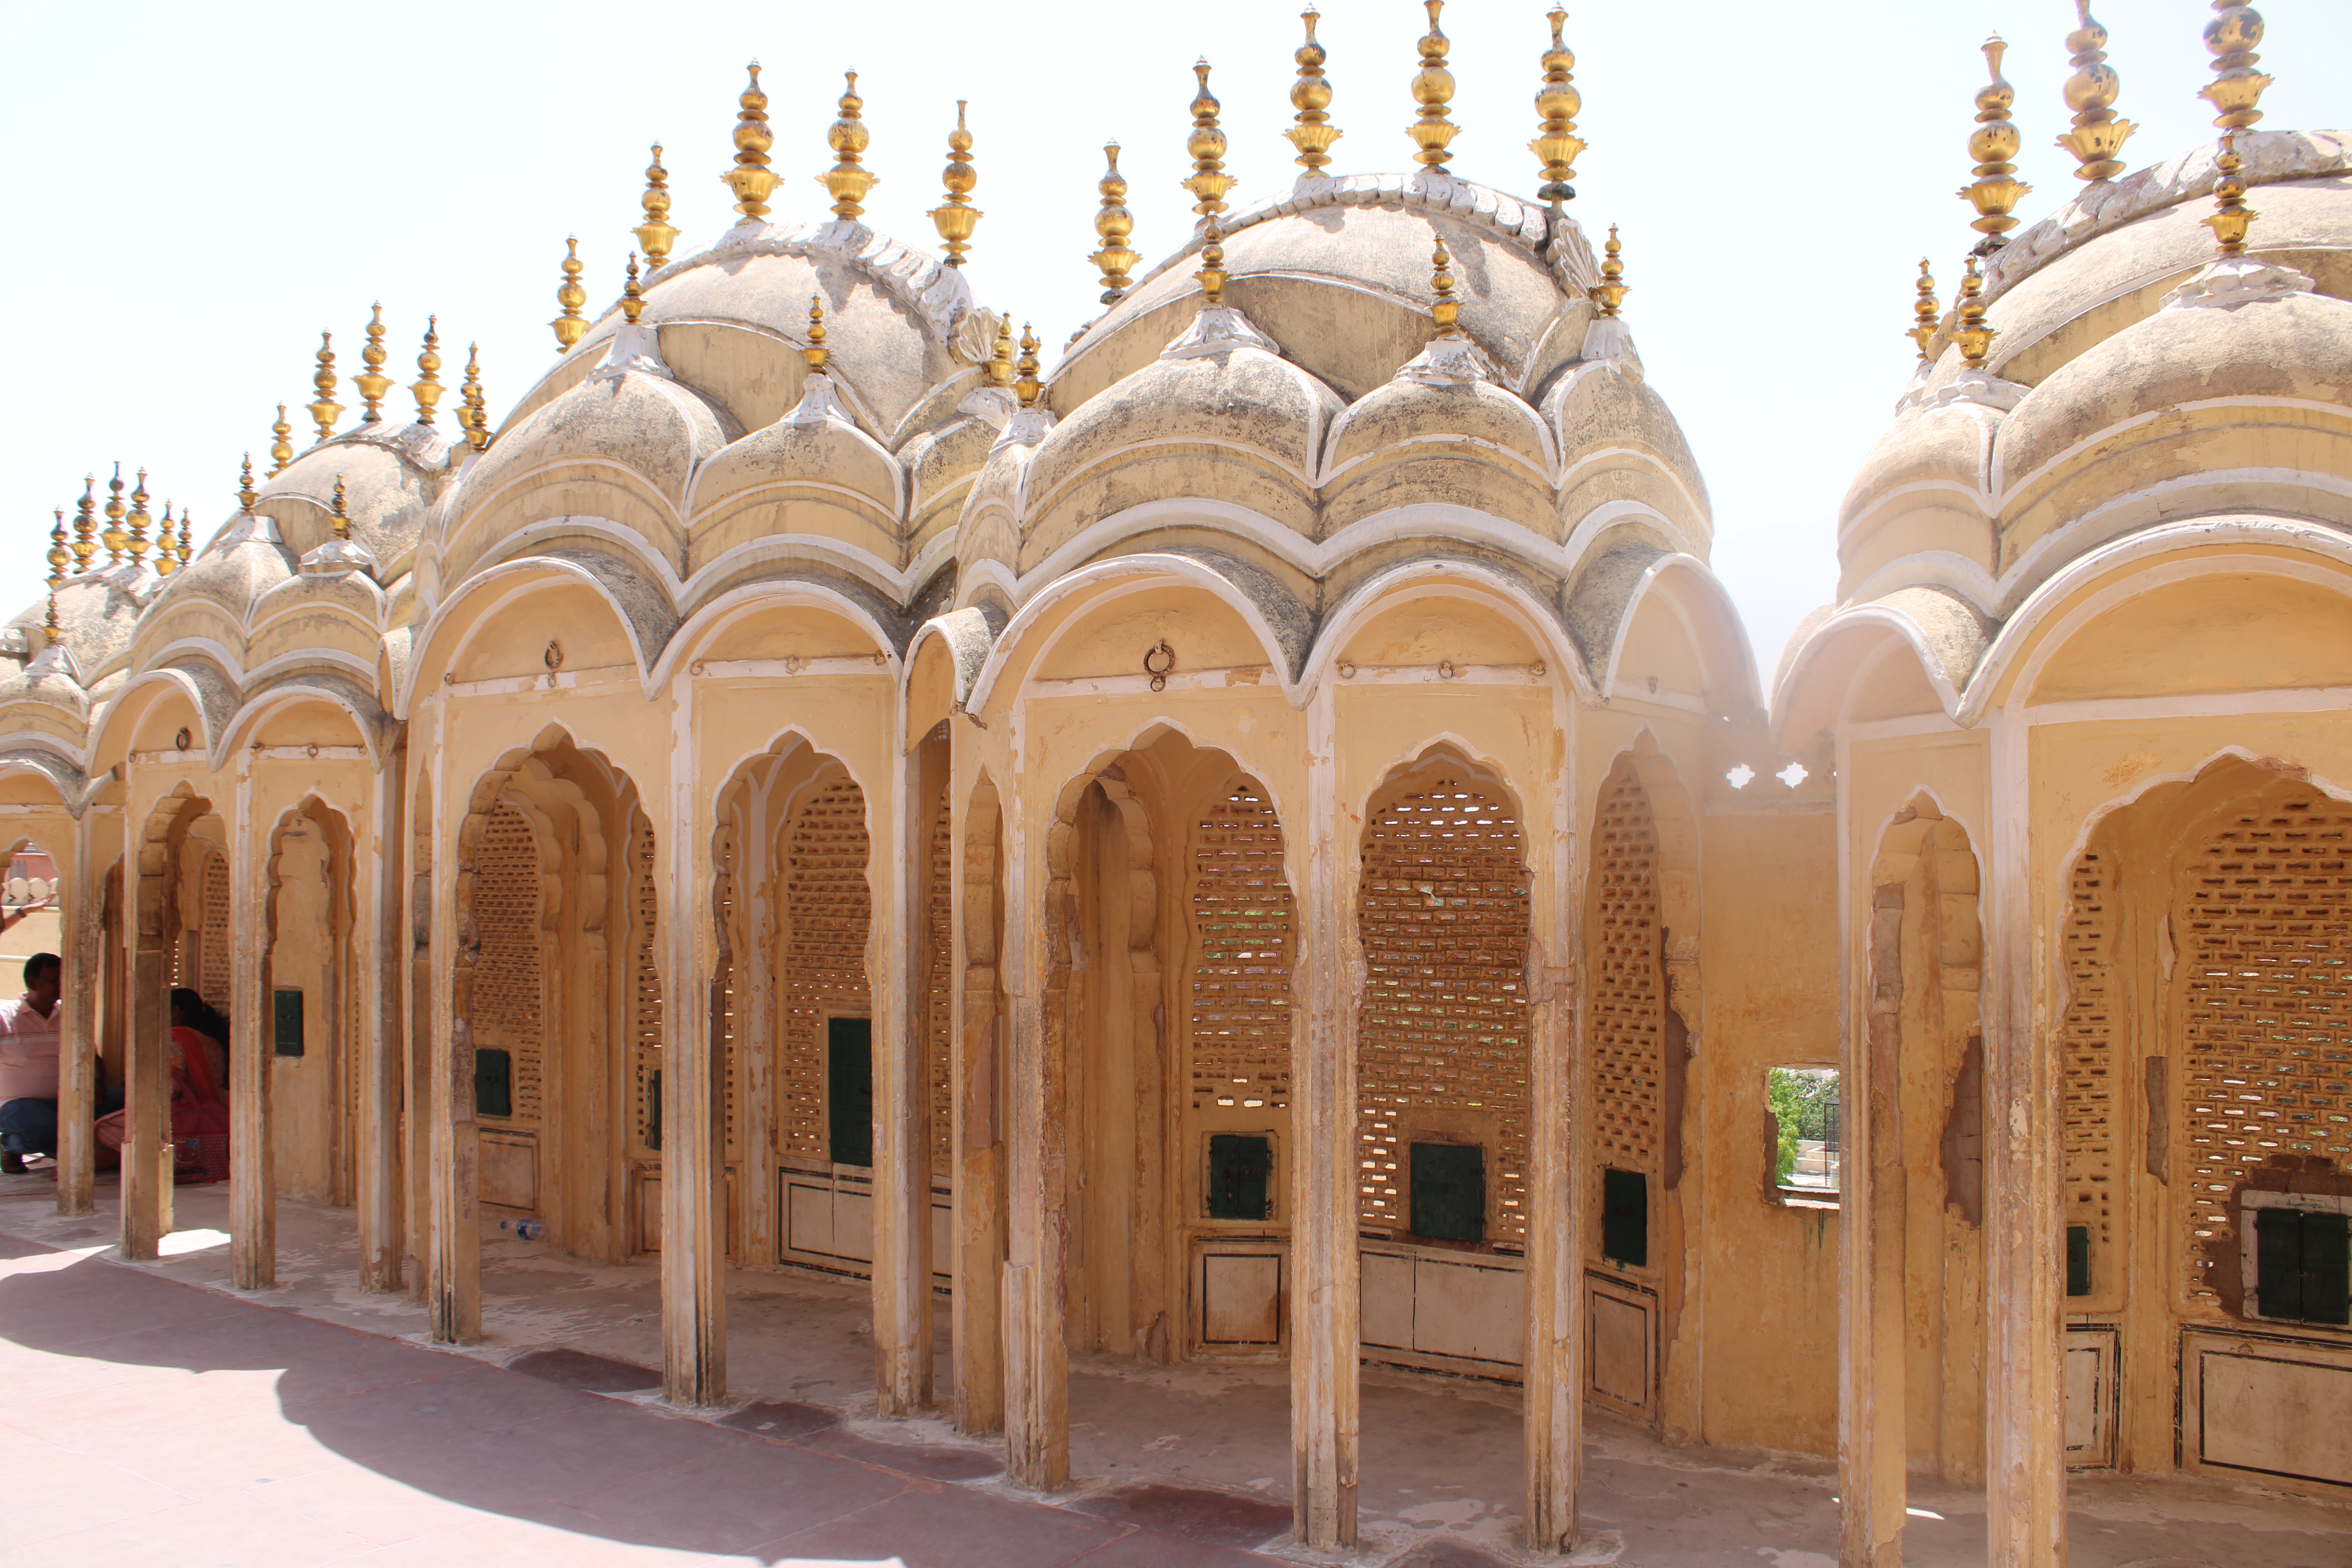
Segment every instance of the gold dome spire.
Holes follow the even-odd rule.
[[[2242,174],[2242,162],[2235,147],[2238,132],[2232,129],[2224,139],[2215,164],[2220,173],[2214,190],[2217,211],[2200,222],[2213,230],[2220,254],[2225,258],[2242,256],[2245,252],[2247,232],[2259,213],[2244,203],[2248,185]]]
[[[1458,337],[1464,335],[1458,321],[1461,305],[1454,292],[1454,278],[1451,271],[1451,257],[1441,238],[1435,246],[1433,257],[1433,299],[1429,312],[1440,337]]]
[[[1284,133],[1297,150],[1296,163],[1307,171],[1308,176],[1318,176],[1330,163],[1329,149],[1344,133],[1331,123],[1327,110],[1334,94],[1323,69],[1328,57],[1316,38],[1318,12],[1310,5],[1300,16],[1305,26],[1305,41],[1295,53],[1297,79],[1288,96],[1296,112],[1294,126]]]
[[[1600,269],[1602,279],[1592,287],[1591,294],[1600,306],[1600,315],[1604,318],[1617,318],[1624,296],[1631,289],[1622,281],[1624,270],[1618,226],[1612,224]]]
[[[640,284],[637,254],[632,250],[627,256],[625,269],[625,284],[621,304],[627,324],[634,326],[638,324],[644,303]]]
[[[2214,57],[2215,78],[2198,93],[2218,110],[2214,124],[2226,132],[2248,128],[2262,118],[2258,100],[2273,79],[2255,68],[2260,56],[2255,52],[2263,38],[2264,24],[2259,13],[2243,0],[2211,0],[2215,14],[2202,31],[2205,45]]]
[[[1977,254],[1973,251],[1968,257],[1957,307],[1958,321],[1950,336],[1962,351],[1965,366],[1975,371],[1984,368],[1990,341],[1999,333],[1984,322],[1985,306],[1980,297],[1982,283]]]
[[[1219,124],[1220,102],[1209,90],[1210,64],[1202,58],[1194,68],[1199,89],[1191,107],[1195,121],[1187,145],[1194,163],[1194,174],[1181,184],[1196,197],[1193,210],[1204,220],[1201,269],[1195,273],[1210,306],[1219,305],[1226,279],[1218,216],[1228,210],[1224,197],[1235,181],[1223,172],[1223,159],[1228,142]]]
[[[1099,270],[1104,290],[1099,302],[1115,305],[1129,286],[1128,274],[1141,258],[1126,243],[1134,227],[1133,214],[1125,205],[1129,184],[1117,165],[1120,144],[1113,140],[1103,146],[1108,165],[1098,184],[1100,202],[1094,226],[1102,246],[1087,258]]]
[[[72,557],[67,547],[63,509],[56,509],[50,545],[46,556],[51,569],[47,580],[47,600],[45,622],[45,647],[59,641],[60,632],[57,592],[66,574],[66,564]]]
[[[587,300],[587,293],[581,280],[584,267],[577,256],[577,236],[567,237],[567,255],[561,265],[562,276],[556,296],[560,306],[560,315],[549,322],[559,342],[559,353],[567,353],[585,334],[589,324],[581,313]]]
[[[1920,262],[1914,309],[1914,325],[1905,332],[1917,346],[1919,360],[1924,363],[1928,360],[1928,345],[1937,332],[1941,312],[1928,258],[1923,257]]]
[[[273,440],[269,449],[273,464],[268,476],[274,478],[289,465],[294,456],[294,450],[290,440],[292,427],[286,418],[287,405],[282,402],[277,405],[278,417],[271,426]]]
[[[190,519],[188,509],[183,508],[180,514],[177,542],[177,554],[180,566],[184,568],[191,562],[193,553]]]
[[[1550,44],[1542,57],[1543,82],[1534,100],[1540,118],[1538,135],[1528,144],[1541,163],[1543,182],[1538,194],[1555,206],[1575,197],[1570,182],[1575,176],[1574,163],[1588,144],[1575,133],[1575,117],[1580,110],[1580,94],[1571,82],[1574,56],[1562,41],[1566,12],[1557,5],[1548,13],[1551,29]]]
[[[1958,193],[1974,205],[1979,216],[1970,226],[1986,237],[1975,248],[1978,255],[1987,255],[2007,244],[2005,234],[2019,223],[2011,211],[2032,188],[2016,179],[2013,159],[2021,145],[2020,133],[2010,117],[2015,91],[2000,73],[2006,45],[1996,33],[1982,46],[1991,79],[1975,96],[1978,128],[1969,138],[1969,150],[1975,162],[1976,181]]]
[[[336,421],[344,408],[332,399],[338,380],[334,373],[335,357],[331,349],[331,333],[321,331],[321,348],[318,352],[313,384],[319,395],[308,407],[318,431],[318,438],[321,443],[332,437]]]
[[[133,566],[144,567],[149,544],[147,530],[152,519],[146,509],[149,494],[146,489],[146,471],[142,468],[137,471],[137,483],[131,495],[131,507],[127,519],[128,539],[126,549]]]
[[[651,144],[651,162],[645,172],[647,184],[640,201],[645,220],[634,229],[649,271],[657,271],[666,263],[679,231],[667,221],[672,196],[667,185],[667,170],[661,165],[662,146],[657,142]]]
[[[478,363],[478,343],[469,345],[468,360],[465,370],[461,395],[463,410],[460,416],[461,424],[471,445],[477,452],[485,450],[489,443],[490,434],[487,422],[486,398],[480,377]]]
[[[966,125],[967,100],[959,100],[957,123],[948,136],[949,161],[941,174],[945,202],[929,212],[946,250],[945,265],[961,268],[978,221],[984,215],[970,204],[969,196],[976,185],[977,175],[971,152],[974,141]]]
[[[241,515],[252,516],[259,499],[254,483],[252,460],[249,452],[243,457],[237,494]]]
[[[1444,0],[1424,0],[1431,30],[1418,42],[1421,68],[1412,81],[1412,96],[1420,106],[1418,121],[1406,130],[1419,149],[1414,160],[1431,170],[1441,169],[1452,154],[1446,150],[1459,129],[1449,121],[1447,107],[1455,91],[1454,79],[1446,68],[1449,41],[1440,27],[1440,15]]]
[[[375,424],[381,420],[381,405],[394,380],[382,372],[389,355],[383,342],[385,331],[381,315],[382,305],[378,302],[372,307],[372,319],[365,330],[366,341],[362,352],[364,369],[352,379],[363,400],[363,423]]]
[[[762,221],[770,209],[766,202],[782,178],[772,170],[768,154],[774,139],[765,112],[769,100],[759,83],[760,67],[755,59],[748,65],[749,84],[739,98],[740,110],[732,138],[737,150],[734,169],[721,175],[736,197],[735,208],[745,221]]]
[[[1020,408],[1025,410],[1036,408],[1041,391],[1040,364],[1038,357],[1040,343],[1030,325],[1025,322],[1020,342],[1020,357],[1016,363],[1013,386]]]
[[[344,476],[337,474],[333,485],[331,513],[331,521],[334,538],[339,541],[346,541],[350,538],[351,527],[347,512],[346,490]]]
[[[77,574],[89,573],[98,547],[94,519],[94,476],[86,476],[85,491],[78,502],[72,545]]]
[[[2078,27],[2066,37],[2074,68],[2063,86],[2064,102],[2074,113],[2072,132],[2056,139],[2056,145],[2071,153],[2078,162],[2077,178],[2093,183],[2111,179],[2125,167],[2116,154],[2137,126],[2115,115],[2113,107],[2121,90],[2118,73],[2105,62],[2106,30],[2089,15],[2089,0],[2076,0]]]
[[[808,374],[824,374],[829,354],[825,342],[827,334],[821,295],[813,293],[810,300],[807,332],[808,345],[803,352]]]
[[[444,363],[437,351],[437,315],[428,315],[428,325],[416,363],[420,373],[419,379],[410,386],[417,409],[417,424],[430,426],[434,422],[436,408],[445,390],[436,374]]]
[[[827,144],[837,154],[835,167],[818,177],[835,197],[833,210],[836,220],[855,221],[863,214],[862,201],[878,181],[878,176],[863,168],[861,155],[870,143],[870,132],[859,115],[864,102],[856,91],[856,71],[845,71],[845,88],[838,101],[839,116],[827,132]]]
[[[1014,367],[1013,337],[1008,316],[1000,316],[998,334],[985,369],[989,385],[999,388],[1011,388]]]
[[[110,495],[103,509],[107,521],[100,537],[110,554],[109,567],[121,564],[127,552],[130,537],[125,522],[126,510],[122,494],[124,487],[118,460],[110,481]]]
[[[169,577],[176,569],[173,524],[172,503],[167,500],[156,522],[157,556],[154,568],[159,576]]]

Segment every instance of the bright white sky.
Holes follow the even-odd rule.
[[[971,99],[982,219],[968,272],[978,293],[1058,345],[1099,307],[1089,252],[1102,140],[1119,139],[1146,268],[1187,234],[1184,145],[1195,56],[1212,59],[1243,205],[1292,180],[1288,97],[1299,28],[1289,4],[1105,5],[1100,0],[914,0],[847,6],[489,1],[455,9],[175,2],[8,6],[0,80],[0,143],[10,150],[16,371],[0,384],[0,608],[37,597],[51,513],[115,459],[149,468],[155,501],[193,502],[200,541],[231,515],[238,455],[264,457],[278,399],[302,432],[319,330],[334,330],[347,416],[370,301],[381,299],[404,382],[427,311],[439,311],[448,384],[478,339],[494,416],[501,416],[554,357],[548,321],[565,234],[581,234],[593,314],[616,295],[649,141],[664,142],[683,255],[705,246],[732,217],[720,180],[747,58],[764,63],[784,219],[818,214],[841,69],[858,68],[879,184],[866,221],[923,247],[957,97]],[[1835,509],[1908,374],[1911,283],[1926,253],[1948,298],[1969,242],[1966,144],[1989,27],[2009,37],[2031,222],[2078,188],[2058,135],[2072,0],[1620,3],[1570,7],[1585,153],[1572,212],[1594,234],[1622,224],[1632,291],[1625,309],[1652,379],[1677,413],[1708,479],[1717,531],[1713,563],[1738,602],[1767,678],[1794,623],[1833,593]],[[1457,83],[1454,174],[1529,195],[1544,0],[1455,0],[1444,16]],[[1422,6],[1412,0],[1324,0],[1338,174],[1405,169]],[[2099,0],[2139,167],[2210,136],[2203,0]],[[2352,7],[2340,0],[2265,0],[2266,129],[2351,126]]]

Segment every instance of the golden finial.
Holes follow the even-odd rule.
[[[94,518],[94,476],[86,476],[85,491],[78,502],[72,545],[76,574],[85,574],[89,571],[98,546]]]
[[[2215,187],[2217,211],[2200,222],[2213,230],[2221,257],[2242,256],[2246,248],[2246,237],[2252,222],[2261,215],[2247,205],[2244,199],[2248,186],[2242,175],[2242,162],[2235,148],[2238,132],[2233,130],[2224,139],[2215,163],[2220,173]]]
[[[379,302],[373,306],[372,321],[365,329],[366,342],[361,353],[365,369],[352,379],[363,400],[363,422],[372,424],[381,421],[381,402],[394,382],[382,372],[389,355],[383,342],[385,331],[381,316],[381,306]]]
[[[185,507],[181,510],[178,535],[178,558],[182,566],[185,567],[192,559],[192,541],[189,512]]]
[[[1038,353],[1040,343],[1030,326],[1025,323],[1020,342],[1020,356],[1016,363],[1013,385],[1020,408],[1026,410],[1035,408],[1041,392],[1040,367]]]
[[[2214,124],[2226,132],[2248,128],[2262,118],[2258,100],[2273,79],[2255,68],[2265,24],[2257,11],[2242,0],[2212,0],[2213,16],[2203,30],[2204,43],[2214,58],[2215,78],[2198,93],[2218,110]]]
[[[486,399],[478,368],[478,343],[469,345],[469,356],[465,372],[461,395],[464,410],[461,420],[468,440],[477,452],[485,450],[489,443],[490,434],[487,422]]]
[[[54,598],[56,588],[66,577],[68,567],[73,558],[68,547],[64,510],[55,509],[55,521],[51,534],[51,542],[46,558],[51,569],[48,579],[52,607],[52,629],[54,629]]]
[[[634,326],[638,323],[644,304],[640,285],[637,257],[635,251],[628,253],[625,269],[625,285],[621,304],[627,324]]]
[[[1459,337],[1464,333],[1458,323],[1460,302],[1454,292],[1454,279],[1450,269],[1452,258],[1441,238],[1435,246],[1433,257],[1433,299],[1430,313],[1439,337]]]
[[[294,451],[290,439],[292,427],[286,418],[286,405],[281,403],[277,405],[278,417],[271,426],[273,440],[269,450],[274,464],[268,477],[273,478],[283,471],[292,461]]]
[[[121,474],[121,466],[117,461],[110,484],[110,495],[103,509],[107,521],[100,537],[110,554],[109,567],[121,564],[127,552],[130,537],[125,523],[125,507],[122,496],[124,488]]]
[[[2121,89],[2118,73],[2105,62],[2106,30],[2089,15],[2089,0],[2076,0],[2078,27],[2066,37],[2074,68],[2063,87],[2064,103],[2074,112],[2073,132],[2056,139],[2056,145],[2073,154],[2078,162],[2077,178],[2093,183],[2111,179],[2125,167],[2116,155],[2137,126],[2115,115],[2113,108]]]
[[[346,509],[346,492],[344,477],[339,473],[334,480],[331,510],[331,521],[334,538],[340,541],[348,541],[351,530]]]
[[[176,569],[173,527],[172,504],[168,499],[157,521],[156,538],[157,556],[154,568],[160,577],[169,577]]]
[[[1575,193],[1569,182],[1575,176],[1574,163],[1588,143],[1575,134],[1575,115],[1580,111],[1580,94],[1572,83],[1573,53],[1563,43],[1566,11],[1556,5],[1549,13],[1551,33],[1550,45],[1542,57],[1543,82],[1534,100],[1540,118],[1538,135],[1528,144],[1541,163],[1543,182],[1538,194],[1555,205],[1574,198]]]
[[[146,509],[149,494],[145,487],[146,470],[141,468],[137,475],[137,483],[131,495],[131,509],[127,518],[128,532],[127,551],[134,566],[143,567],[148,548],[147,527],[152,520]]]
[[[559,316],[549,322],[559,342],[559,353],[567,353],[585,334],[589,324],[582,315],[582,309],[587,301],[587,293],[580,279],[585,267],[577,257],[577,236],[567,237],[567,256],[561,264],[562,278],[556,295],[561,308]]]
[[[666,183],[667,172],[661,163],[662,146],[657,142],[651,145],[651,162],[646,171],[647,185],[640,199],[645,220],[635,229],[648,271],[656,271],[665,264],[679,231],[667,220],[671,207],[671,196]]]
[[[1986,237],[1975,248],[1978,255],[1987,255],[2007,244],[2005,234],[2018,224],[2011,211],[2032,187],[2016,180],[2013,159],[2021,145],[2021,135],[2010,117],[2015,91],[2000,73],[2006,45],[1996,33],[1982,46],[1991,79],[1975,96],[1978,129],[1971,134],[1968,147],[1976,163],[1976,181],[1958,193],[1973,205],[1979,215],[1970,226]]]
[[[258,499],[253,478],[253,464],[249,452],[243,458],[237,494],[241,515],[253,516]]]
[[[1141,258],[1125,243],[1133,231],[1133,214],[1125,205],[1129,184],[1118,168],[1118,143],[1114,141],[1104,144],[1108,165],[1098,184],[1100,205],[1095,219],[1095,229],[1102,244],[1087,259],[1099,269],[1104,289],[1099,302],[1115,305],[1129,286],[1129,272]]]
[[[808,345],[803,352],[809,374],[824,374],[829,354],[825,346],[826,331],[821,294],[811,295],[807,329]]]
[[[1917,345],[1919,358],[1924,363],[1928,358],[1928,345],[1937,332],[1941,312],[1936,295],[1936,284],[1931,273],[1929,260],[1924,257],[1920,261],[1914,310],[1915,325],[1905,333]]]
[[[1008,317],[1001,317],[997,336],[990,360],[985,367],[989,384],[998,388],[1009,388],[1013,383],[1014,367],[1013,336]]]
[[[1600,269],[1602,279],[1592,287],[1591,293],[1600,305],[1600,315],[1604,318],[1617,318],[1623,297],[1631,289],[1622,281],[1624,270],[1618,226],[1612,224]]]
[[[312,383],[319,395],[308,407],[317,427],[319,440],[322,442],[332,437],[336,421],[344,408],[332,399],[338,380],[334,373],[335,357],[331,349],[331,334],[323,331]]]
[[[957,124],[948,136],[949,161],[941,174],[946,201],[929,213],[946,250],[945,265],[961,268],[982,212],[971,205],[968,197],[976,185],[977,175],[971,154],[973,140],[966,126],[967,100],[957,100]]]
[[[819,178],[835,197],[833,211],[837,220],[855,221],[862,215],[862,200],[879,178],[862,167],[861,155],[870,142],[870,132],[859,115],[864,101],[856,92],[856,71],[845,72],[846,86],[838,101],[839,116],[827,132],[827,144],[836,154],[835,166]]]
[[[1409,135],[1419,148],[1414,160],[1431,170],[1440,169],[1451,158],[1447,147],[1459,129],[1449,121],[1447,106],[1455,91],[1455,80],[1446,68],[1449,41],[1440,28],[1440,15],[1444,0],[1424,0],[1431,29],[1418,43],[1422,65],[1411,86],[1414,99],[1421,105],[1418,121],[1407,128]]]
[[[1223,172],[1223,158],[1228,142],[1219,124],[1220,103],[1208,88],[1211,67],[1204,58],[1195,64],[1198,92],[1191,106],[1195,121],[1187,146],[1194,161],[1194,174],[1181,184],[1197,197],[1193,210],[1203,218],[1202,266],[1196,274],[1210,306],[1219,305],[1227,276],[1223,268],[1223,253],[1217,216],[1228,209],[1223,197],[1235,182]]]
[[[1951,335],[1953,341],[1960,347],[1967,368],[1979,371],[1985,366],[1987,351],[1998,331],[1985,324],[1985,306],[1981,297],[1982,283],[1977,254],[1972,251],[1968,257],[1957,307],[1958,320]]]
[[[436,375],[444,362],[437,352],[437,315],[429,315],[427,328],[416,363],[420,373],[420,379],[410,387],[417,407],[417,423],[430,426],[434,422],[436,409],[445,389]]]
[[[1296,111],[1294,126],[1284,133],[1297,150],[1296,163],[1316,177],[1330,163],[1329,148],[1344,133],[1330,124],[1327,110],[1334,94],[1323,69],[1328,57],[1315,37],[1318,14],[1312,5],[1300,15],[1305,26],[1305,41],[1295,53],[1298,79],[1290,91],[1290,100]]]
[[[748,221],[762,220],[770,209],[766,202],[782,178],[770,168],[769,151],[774,142],[765,112],[769,100],[759,83],[760,68],[756,60],[748,65],[749,84],[738,100],[740,107],[733,136],[736,148],[735,168],[721,176],[736,196],[735,209]]]

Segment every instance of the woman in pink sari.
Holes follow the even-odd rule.
[[[192,989],[181,987],[171,992],[172,1101],[169,1110],[169,1135],[174,1146],[174,1182],[184,1184],[225,1181],[228,1176],[229,1110],[218,1067],[225,1067],[227,1021]],[[127,1137],[127,1110],[100,1119],[97,1125],[98,1142],[118,1157]]]

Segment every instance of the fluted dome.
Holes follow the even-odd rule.
[[[261,487],[257,510],[272,518],[284,545],[298,558],[331,538],[334,484],[341,479],[352,538],[374,556],[378,579],[388,582],[403,572],[423,535],[449,449],[447,441],[427,426],[396,428],[386,425],[341,433],[296,458],[289,467]]]

